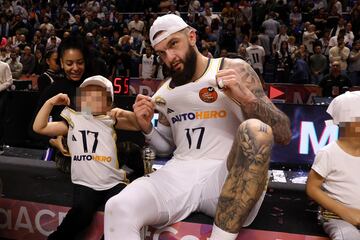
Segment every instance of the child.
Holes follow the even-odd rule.
[[[331,239],[351,240],[360,239],[360,179],[359,175],[360,171],[360,109],[358,105],[360,102],[360,90],[353,92],[347,92],[335,98],[331,103],[327,111],[333,117],[333,123],[339,125],[339,139],[327,145],[317,153],[311,170],[309,174],[306,188],[307,194],[324,208],[322,214],[324,231],[329,235]]]
[[[73,239],[91,223],[93,215],[97,211],[98,207],[104,204],[108,199],[121,191],[126,185],[127,181],[125,171],[119,168],[117,157],[116,138],[116,134],[113,127],[129,130],[139,130],[135,116],[132,112],[127,111],[117,108],[111,109],[114,97],[112,83],[107,79],[101,76],[94,76],[86,79],[80,86],[80,95],[76,99],[76,104],[81,112],[77,112],[66,106],[60,115],[67,121],[48,122],[48,118],[52,108],[56,105],[70,105],[70,98],[65,94],[60,93],[46,101],[38,113],[34,122],[33,128],[36,133],[54,137],[60,135],[67,136],[67,142],[72,161],[71,166],[71,177],[74,187],[73,205],[64,219],[56,231],[51,234],[47,239]]]

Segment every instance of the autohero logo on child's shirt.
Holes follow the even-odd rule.
[[[111,156],[105,156],[93,155],[89,155],[85,154],[83,155],[74,155],[73,160],[74,161],[89,161],[93,160],[101,162],[111,162],[112,159]]]

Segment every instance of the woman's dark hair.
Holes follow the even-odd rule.
[[[45,60],[47,60],[51,58],[52,54],[56,52],[55,50],[49,50],[51,51],[47,51],[44,56]]]
[[[76,49],[80,50],[83,54],[83,55],[86,60],[87,55],[87,51],[85,46],[85,42],[84,38],[79,35],[73,35],[69,37],[62,41],[58,48],[59,59],[61,59],[63,56],[65,51],[71,49]]]

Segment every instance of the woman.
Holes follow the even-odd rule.
[[[291,54],[290,54],[287,41],[282,41],[280,46],[280,50],[275,53],[275,60],[276,70],[275,68],[276,73],[275,75],[276,77],[275,82],[281,83],[285,83],[289,82],[289,75],[292,63],[291,58]]]
[[[45,62],[47,66],[47,70],[40,75],[37,82],[39,91],[41,93],[50,85],[56,81],[57,81],[59,77],[58,73],[59,69],[58,60],[58,55],[57,51],[50,51],[45,54]]]
[[[79,37],[70,37],[61,43],[58,49],[58,54],[61,70],[63,77],[60,77],[58,81],[56,81],[45,90],[40,97],[39,104],[40,107],[49,99],[59,93],[64,93],[68,95],[70,99],[70,107],[75,108],[75,102],[76,90],[80,85],[86,77],[85,74],[87,64],[86,61],[88,55],[85,47],[85,43],[83,39]],[[60,114],[64,107],[62,106],[57,106],[52,109],[51,115],[54,121],[58,121],[61,120]]]

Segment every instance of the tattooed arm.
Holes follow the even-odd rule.
[[[217,77],[217,82],[222,81],[224,85],[224,93],[238,104],[240,105],[247,118],[255,118],[260,120],[272,127],[275,142],[281,144],[287,144],[291,141],[290,122],[288,117],[275,106],[265,94],[258,76],[251,66],[242,60],[238,59],[225,59],[224,65],[223,69],[218,72]]]

